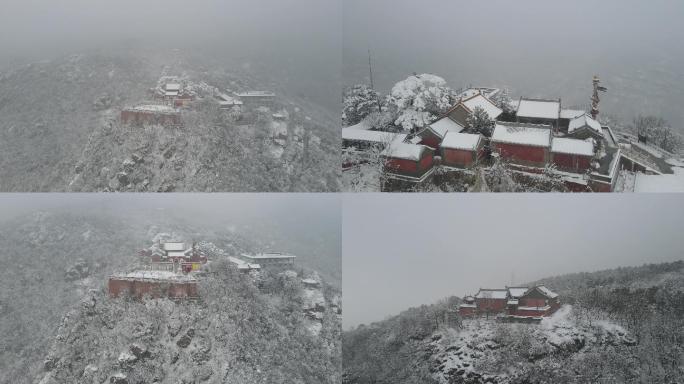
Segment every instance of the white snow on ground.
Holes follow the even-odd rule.
[[[632,146],[644,151],[655,157],[660,158],[664,156],[661,150],[650,145],[646,145],[638,142],[632,142],[631,144]]]
[[[463,320],[461,329],[448,328],[438,331],[433,337],[430,345],[434,352],[430,355],[434,361],[433,366],[438,368],[435,372],[435,378],[442,383],[451,383],[475,374],[481,377],[480,382],[487,382],[487,378],[495,378],[497,383],[507,383],[508,371],[503,372],[485,371],[491,366],[488,362],[496,361],[505,362],[512,367],[521,363],[511,360],[517,354],[512,351],[515,347],[500,342],[513,341],[523,337],[529,337],[534,339],[532,343],[541,354],[540,357],[549,356],[557,350],[564,350],[573,353],[580,353],[593,348],[602,348],[606,344],[624,343],[626,344],[634,342],[624,328],[605,319],[594,319],[591,323],[577,320],[572,305],[563,305],[557,312],[536,324],[510,323],[502,323],[492,318],[488,320],[483,318],[467,319]],[[502,333],[510,336],[502,337]]]
[[[283,121],[281,121],[273,120],[271,123],[271,127],[270,132],[272,137],[277,138],[275,137],[287,136],[288,133],[287,128],[287,122]]]
[[[372,129],[371,128],[371,126],[364,120],[362,120],[362,121],[354,125],[346,127],[346,129],[366,130]]]
[[[684,167],[684,161],[681,159],[670,158],[665,161],[669,164],[678,167]]]
[[[325,300],[323,294],[321,290],[317,288],[304,288],[303,291],[303,309],[313,309],[317,307],[325,307]]]
[[[652,192],[650,193],[659,192],[663,193],[674,192],[684,192],[684,168],[675,167],[673,168],[674,174],[650,175],[639,173],[636,174],[636,178],[634,186],[634,192]]]
[[[172,107],[165,105],[159,105],[147,104],[145,105],[138,105],[131,108],[130,107],[131,110],[151,112],[164,113],[173,113],[178,112],[178,110]]]

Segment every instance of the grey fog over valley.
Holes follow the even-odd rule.
[[[86,1],[4,0],[0,23],[0,191],[88,192],[95,191],[144,192],[196,191],[201,192],[318,192],[338,190],[339,136],[337,117],[341,72],[341,20],[338,0],[205,1],[200,4],[174,0],[100,2]]]

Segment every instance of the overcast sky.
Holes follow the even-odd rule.
[[[300,194],[288,193],[266,194],[231,193],[137,193],[115,194],[91,193],[33,193],[29,194],[4,193],[0,195],[0,220],[7,220],[17,216],[37,211],[63,211],[115,214],[126,216],[130,211],[147,212],[167,211],[171,214],[184,215],[188,221],[225,223],[240,222],[257,219],[279,222],[289,225],[304,225],[309,227],[335,225],[340,221],[340,196],[333,194]]]
[[[433,303],[447,296],[474,293],[481,287],[501,287],[568,273],[680,260],[684,246],[684,197],[678,194],[662,195],[637,194],[584,195],[534,194],[515,195],[499,194],[345,194],[343,201],[343,264],[344,328],[380,320],[414,306]]]
[[[560,1],[538,0],[492,0],[470,1],[435,0],[414,1],[406,0],[345,0],[343,10],[343,79],[346,85],[368,81],[368,49],[372,49],[375,85],[385,93],[393,84],[414,72],[441,74],[454,89],[471,84],[509,88],[515,96],[562,98],[567,106],[588,104],[591,90],[591,79],[594,74],[600,75],[609,89],[602,102],[604,111],[629,120],[636,113],[661,114],[679,128],[684,117],[680,104],[684,104],[684,71],[684,51],[681,47],[684,36],[681,19],[684,14],[684,2],[677,0],[572,0]]]
[[[161,50],[180,49],[184,52],[198,52],[215,60],[224,59],[227,68],[235,62],[261,69],[263,78],[273,77],[291,93],[306,97],[338,113],[341,90],[341,0],[203,0],[199,1],[169,0],[1,0],[0,5],[0,71],[12,65],[41,60],[49,60],[76,53],[86,53],[96,50],[107,52],[134,49],[137,54],[156,54]]]

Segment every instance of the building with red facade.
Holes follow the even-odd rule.
[[[441,144],[441,148],[442,164],[446,166],[462,168],[469,168],[478,164],[480,160],[484,157],[485,151],[484,152],[485,142],[484,137],[479,134],[475,134],[448,132]]]
[[[588,171],[591,166],[592,160],[594,156],[594,145],[592,141],[579,140],[568,138],[559,138],[557,137],[552,139],[551,154],[551,162],[556,165],[557,169],[569,172],[580,173],[584,173]]]
[[[497,152],[501,157],[506,159],[515,164],[542,168],[546,166],[550,159],[550,153],[552,133],[552,127],[548,125],[497,122],[490,141],[493,152]]]
[[[456,104],[447,111],[445,115],[463,127],[466,127],[468,118],[473,114],[476,108],[484,110],[488,117],[492,120],[496,120],[503,112],[497,105],[479,91],[465,98],[460,99]]]
[[[147,259],[151,269],[173,271],[179,270],[186,273],[200,269],[202,265],[207,263],[208,259],[202,252],[201,253],[193,243],[192,245],[182,242],[162,242],[150,248],[140,251],[140,255]]]
[[[416,136],[420,138],[419,144],[428,146],[436,150],[440,148],[442,142],[448,133],[457,133],[463,131],[465,128],[447,116],[436,121],[419,131]]]
[[[401,142],[392,142],[381,154],[385,162],[384,167],[385,172],[389,177],[404,180],[416,182],[423,182],[433,171],[433,162],[434,150],[428,146]]]
[[[199,297],[197,286],[197,280],[193,277],[189,275],[178,274],[174,272],[168,271],[142,270],[123,274],[116,274],[109,277],[108,284],[108,290],[110,297],[114,298],[127,296],[139,299],[146,297],[155,298],[161,298],[165,297],[173,299],[195,298]]]
[[[592,138],[598,141],[604,138],[603,128],[600,123],[585,113],[569,121],[568,130],[568,136],[571,137],[584,140],[585,139]]]
[[[174,126],[178,126],[182,125],[181,114],[178,109],[165,105],[144,104],[133,107],[125,108],[121,111],[121,120],[122,124],[133,125],[151,125]]]
[[[533,124],[542,124],[552,126],[554,130],[558,130],[559,126],[559,122],[561,115],[561,99],[537,99],[521,97],[518,103],[518,107],[516,113],[516,121],[520,123]]]
[[[458,311],[459,315],[463,317],[484,316],[496,315],[498,317],[514,319],[518,318],[527,319],[534,319],[549,316],[555,312],[560,306],[559,295],[542,285],[531,287],[508,287],[504,289],[480,289],[478,293],[474,296],[466,296],[463,301],[459,306]]]

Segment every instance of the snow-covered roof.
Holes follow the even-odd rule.
[[[185,251],[187,248],[185,243],[183,242],[164,242],[166,243],[162,243],[162,249],[165,251]]]
[[[180,91],[181,85],[177,83],[167,83],[165,87],[165,90],[168,91]]]
[[[301,280],[302,282],[303,283],[307,285],[317,285],[321,283],[317,280],[312,278],[306,278]]]
[[[547,119],[558,119],[560,114],[560,100],[535,99],[521,98],[519,102],[517,113],[518,117]]]
[[[296,256],[288,254],[278,253],[259,253],[254,255],[246,254],[242,254],[243,257],[246,257],[252,259],[285,259],[296,258]]]
[[[156,280],[163,280],[186,281],[197,281],[192,276],[180,274],[171,271],[153,270],[140,270],[122,274],[118,274],[112,275],[113,278],[124,279]]]
[[[527,287],[510,287],[509,286],[508,291],[511,297],[518,298],[522,296],[527,292],[529,288]]]
[[[470,87],[459,92],[456,98],[468,98],[479,93],[484,95],[489,98],[490,98],[496,95],[500,92],[500,88],[482,87]]]
[[[634,192],[647,192],[651,193],[658,192],[664,193],[671,192],[684,192],[684,168],[674,167],[673,170],[674,174],[650,175],[637,172],[634,187]]]
[[[259,264],[249,263],[246,262],[238,258],[232,256],[228,256],[228,260],[234,264],[236,265],[239,270],[259,269],[261,268]]]
[[[165,94],[165,96],[178,96],[179,92],[180,91],[166,91]]]
[[[496,142],[544,147],[549,147],[551,139],[551,125],[511,123],[505,123],[497,122],[490,141]]]
[[[565,119],[573,119],[580,116],[584,115],[586,113],[584,110],[568,109],[561,109],[560,114],[560,118]]]
[[[342,136],[343,140],[364,141],[366,142],[381,143],[387,144],[393,141],[398,137],[406,138],[406,134],[402,134],[382,131],[375,131],[369,130],[357,129],[353,127],[342,128]]]
[[[535,287],[546,296],[552,299],[558,297],[558,294],[555,293],[546,287],[542,285]]]
[[[186,253],[183,251],[167,251],[167,256],[170,257],[185,257]]]
[[[480,289],[478,293],[474,296],[477,298],[498,299],[506,299],[509,292],[505,289]]]
[[[524,306],[520,306],[516,308],[518,309],[516,310],[525,311],[545,311],[550,309],[550,306],[536,307]]]
[[[248,92],[243,92],[235,94],[239,97],[273,97],[276,95],[272,92],[266,91],[246,91]]]
[[[162,244],[162,249],[166,251],[183,251],[187,248],[186,247],[184,242],[166,242]]]
[[[465,304],[460,304],[459,307],[462,308],[476,308],[476,305],[474,304],[467,304],[463,303]]]
[[[478,134],[458,133],[454,132],[448,132],[444,138],[441,144],[441,148],[445,148],[467,150],[476,150],[479,144],[482,139],[482,136]]]
[[[465,128],[447,116],[440,119],[430,124],[430,127],[441,136],[443,137],[449,132],[460,132]]]
[[[482,94],[477,94],[469,98],[462,100],[461,103],[467,107],[471,112],[477,107],[482,108],[488,115],[493,121],[500,116],[504,111],[498,107],[490,100]]]
[[[419,161],[424,151],[427,147],[423,145],[407,143],[395,141],[393,142],[381,153],[383,156],[395,158],[415,161]]]
[[[576,130],[586,126],[596,131],[597,132],[602,134],[602,131],[600,123],[592,118],[588,114],[584,114],[580,116],[573,119],[569,122],[568,132],[571,133]]]
[[[581,140],[568,138],[562,138],[554,137],[552,140],[552,144],[551,151],[555,153],[559,153],[579,155],[586,156],[593,156],[594,152],[594,144],[590,141]]]
[[[148,104],[138,105],[133,107],[127,108],[127,110],[138,111],[150,112],[161,113],[176,113],[179,111],[172,107],[166,105]]]
[[[235,98],[224,93],[220,93],[219,96],[220,99],[219,102],[220,105],[241,105],[244,103],[236,98]]]

